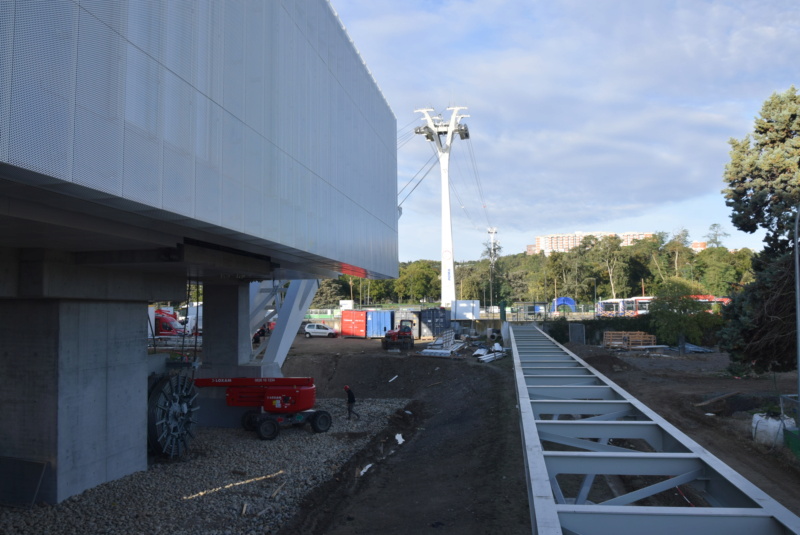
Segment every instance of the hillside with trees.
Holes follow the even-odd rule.
[[[456,294],[459,299],[480,301],[482,305],[505,303],[551,301],[554,297],[569,296],[589,306],[596,299],[618,298],[657,294],[677,279],[682,280],[699,293],[727,296],[753,280],[751,268],[752,250],[730,251],[723,246],[718,226],[712,226],[706,239],[715,245],[696,253],[691,249],[688,232],[682,231],[670,236],[663,232],[624,247],[616,236],[597,237],[587,235],[579,246],[568,252],[532,256],[522,253],[497,257],[493,271],[488,253],[483,259],[456,263]],[[358,305],[365,306],[398,303],[438,305],[440,293],[440,263],[433,260],[420,260],[400,264],[398,279],[369,281],[347,276],[334,280],[324,281],[311,308],[331,308],[337,306],[340,299],[353,299]]]

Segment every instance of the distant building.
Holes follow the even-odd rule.
[[[575,247],[577,247],[586,236],[594,236],[598,238],[602,238],[606,236],[618,236],[622,241],[621,246],[629,246],[639,240],[654,236],[654,233],[632,232],[628,232],[619,234],[608,232],[577,232],[568,234],[554,234],[535,237],[535,245],[528,245],[526,248],[526,255],[535,255],[542,252],[547,256],[553,252],[567,252]]]
[[[691,247],[692,250],[696,253],[697,253],[707,248],[707,242],[692,242]]]

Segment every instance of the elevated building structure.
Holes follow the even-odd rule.
[[[264,376],[269,366],[250,362],[250,282],[275,279],[309,281],[344,273],[376,279],[397,276],[396,121],[391,109],[327,0],[248,2],[103,1],[56,0],[51,2],[0,1],[0,406],[0,460],[0,502],[30,492],[33,500],[57,503],[88,488],[147,468],[146,434],[149,357],[146,350],[147,302],[186,299],[187,280],[204,284],[204,362],[198,373],[207,376]],[[306,302],[316,287],[308,284],[287,292]]]

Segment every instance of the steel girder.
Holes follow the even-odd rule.
[[[704,535],[718,533],[749,535],[800,535],[800,519],[654,412],[534,326],[513,326],[510,330],[526,466],[533,533],[540,535],[631,535],[645,533],[656,535]]]

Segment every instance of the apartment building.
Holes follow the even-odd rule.
[[[608,232],[574,232],[576,233],[553,234],[535,237],[535,244],[526,246],[526,254],[533,255],[543,252],[547,256],[553,252],[566,252],[579,245],[584,238],[588,236],[594,236],[598,238],[602,238],[608,236],[618,236],[622,241],[621,245],[628,246],[639,240],[654,236],[654,233],[636,232],[628,232],[619,234]]]

